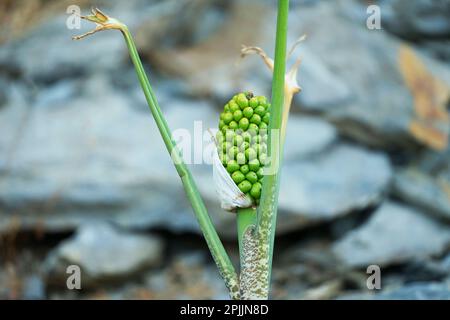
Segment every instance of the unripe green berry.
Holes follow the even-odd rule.
[[[242,111],[240,110],[236,110],[233,114],[233,119],[237,122],[238,122],[242,119],[243,115]]]
[[[220,120],[219,123],[219,129],[221,130],[225,124],[223,120]]]
[[[250,170],[254,172],[257,172],[259,170],[260,166],[260,163],[257,158],[250,160],[248,164]]]
[[[247,108],[243,109],[243,113],[244,117],[247,117],[245,118],[250,119],[252,117],[253,113],[253,109],[250,107],[245,107]]]
[[[224,141],[224,134],[220,131],[219,130],[216,134],[216,141],[219,145],[220,144]]]
[[[236,160],[229,160],[227,164],[227,168],[226,168],[229,173],[232,173],[240,169],[240,167]]]
[[[257,126],[255,123],[250,123],[247,131],[253,136],[258,134],[259,130],[258,124]]]
[[[225,140],[228,142],[232,142],[236,134],[234,130],[233,130],[230,129],[225,132]]]
[[[253,114],[251,118],[250,119],[250,123],[255,123],[253,124],[259,125],[261,122],[261,117],[257,114]]]
[[[257,155],[256,151],[252,148],[247,148],[249,149],[245,150],[245,155],[247,159],[248,161],[249,159],[249,165],[252,160],[256,160],[257,156]]]
[[[252,171],[251,171],[247,173],[245,177],[246,179],[247,180],[253,184],[254,183],[258,181],[258,177],[256,173]]]
[[[268,139],[268,134],[266,133],[262,135],[262,141],[266,143],[267,143]]]
[[[243,181],[238,184],[238,188],[244,193],[246,193],[250,191],[252,187],[252,185],[249,181],[245,180]]]
[[[243,130],[247,130],[248,126],[249,126],[249,122],[248,118],[242,118],[241,120],[240,118],[239,124],[239,128]]]
[[[259,106],[259,102],[257,98],[255,97],[254,97],[250,99],[249,104],[250,107],[255,108]]]
[[[227,103],[224,107],[224,112],[229,112],[230,110],[229,106]]]
[[[267,101],[266,97],[262,96],[258,96],[257,98],[259,102],[259,106],[260,105],[264,107],[267,107]]]
[[[268,125],[264,122],[262,122],[259,124],[260,132],[265,131],[267,131],[268,127]]]
[[[252,138],[252,135],[248,132],[244,132],[242,135],[244,139],[245,142],[251,142]]]
[[[246,162],[246,158],[244,153],[240,152],[236,155],[236,160],[239,165],[244,165]]]
[[[266,113],[263,117],[262,119],[264,123],[266,123],[268,126],[270,118],[270,114],[271,113],[267,112]]]
[[[263,153],[259,155],[259,160],[262,165],[266,165],[268,160],[267,154],[265,153]]]
[[[245,141],[241,144],[240,149],[240,150],[244,151],[250,147],[250,143],[247,141]]]
[[[254,198],[259,199],[261,195],[261,183],[257,182],[253,184],[251,189],[250,192],[251,196]]]
[[[228,149],[232,147],[232,143],[228,141],[226,141],[222,143],[222,149],[223,151],[227,151]]]
[[[240,108],[237,103],[236,103],[233,101],[232,100],[229,104],[230,112],[233,113],[237,111],[238,110],[240,110]]]
[[[255,150],[258,155],[262,155],[260,154],[264,153],[264,149],[262,145],[260,144],[255,144],[252,148]]]
[[[231,121],[228,125],[231,130],[236,130],[238,128],[238,124],[237,122],[233,120],[234,121]]]
[[[264,176],[264,168],[262,167],[260,167],[257,172],[256,172],[259,179],[263,178]]]
[[[257,114],[262,117],[266,112],[265,108],[262,106],[258,106],[254,109],[254,113]]]
[[[233,172],[231,176],[233,180],[236,184],[238,184],[243,181],[245,180],[245,178],[244,174],[240,171],[236,171],[234,172]]]
[[[237,155],[239,152],[239,148],[235,146],[234,146],[230,148],[227,153],[230,158],[234,159]]]
[[[227,164],[228,160],[227,156],[223,153],[219,153],[219,158],[221,162],[224,166]]]
[[[245,94],[242,93],[237,96],[236,101],[240,108],[243,109],[247,107],[248,107],[248,100]]]
[[[226,133],[229,129],[228,125],[224,125],[221,130],[222,130],[223,133]]]
[[[253,135],[252,142],[252,143],[257,144],[259,144],[260,143],[262,139],[260,135],[255,135],[254,137]]]
[[[245,164],[246,165],[242,165],[240,168],[240,170],[244,175],[246,174],[250,171],[249,166]]]
[[[237,135],[235,136],[234,136],[233,140],[233,144],[237,146],[241,146],[244,141],[243,137],[241,135]]]
[[[227,125],[233,120],[233,116],[231,112],[226,112],[224,115],[223,120],[226,125]]]

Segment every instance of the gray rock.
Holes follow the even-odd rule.
[[[449,283],[441,282],[418,282],[413,284],[410,284],[392,289],[383,290],[379,293],[371,293],[363,292],[359,293],[347,294],[338,297],[338,300],[450,300],[450,287]]]
[[[441,263],[441,265],[443,269],[447,270],[448,273],[450,273],[450,253],[448,253],[444,258]]]
[[[85,278],[89,281],[100,280],[108,280],[120,278],[133,274],[145,268],[158,265],[162,262],[163,245],[160,239],[154,236],[128,233],[118,230],[107,224],[91,224],[81,226],[73,237],[64,241],[55,249],[50,253],[45,263],[47,277],[52,278],[56,275],[65,274],[66,268],[70,265],[76,265],[80,267],[82,284],[83,285]]]
[[[38,300],[45,299],[46,297],[45,289],[45,285],[43,281],[40,276],[34,275],[32,275],[24,279],[23,288],[23,299]]]
[[[286,161],[294,160],[307,157],[321,152],[325,150],[337,140],[337,134],[336,130],[333,126],[319,118],[304,116],[291,115],[288,122],[285,146],[284,157]]]
[[[302,58],[307,63],[303,63],[299,72],[299,81],[301,82],[302,92],[296,96],[296,99],[303,108],[313,111],[319,111],[335,107],[344,104],[348,104],[354,98],[351,90],[347,83],[343,82],[316,54],[306,46],[304,48],[300,49]],[[324,88],[326,88],[326,94],[324,94]]]
[[[410,124],[417,116],[413,106],[413,98],[405,83],[399,67],[399,49],[402,43],[382,30],[368,30],[364,24],[347,19],[337,3],[320,2],[315,5],[293,10],[289,27],[291,40],[306,32],[308,39],[298,47],[298,54],[304,56],[298,78],[300,86],[304,87],[304,91],[295,98],[295,106],[305,111],[319,112],[338,126],[340,132],[356,140],[373,146],[386,148],[405,147],[412,147],[419,141],[410,129]],[[445,83],[450,85],[450,70],[447,66],[416,52],[430,72]],[[333,31],[340,38],[330,37],[329,30]],[[444,125],[443,134],[447,132],[448,126]],[[346,11],[349,5],[344,5]]]
[[[392,192],[396,196],[406,202],[414,205],[423,208],[424,212],[433,214],[450,222],[450,199],[444,185],[432,177],[414,169],[408,169],[396,173],[393,182]]]
[[[372,264],[383,266],[404,262],[413,259],[418,259],[440,254],[450,245],[450,229],[429,218],[417,210],[391,202],[387,202],[382,205],[364,225],[348,234],[333,246],[333,251],[344,264],[350,267],[366,267]]]
[[[379,294],[374,296],[374,299],[381,300],[450,300],[450,284],[444,283],[435,283],[420,283],[408,285],[403,287]]]
[[[437,40],[433,41],[432,40],[428,41],[424,41],[420,43],[420,46],[426,50],[431,55],[437,59],[442,60],[448,63],[450,60],[450,40],[442,41]]]
[[[428,0],[417,0],[413,1],[403,0],[396,0],[392,1],[381,1],[381,12],[387,13],[383,18],[383,27],[395,34],[408,39],[416,40],[424,38],[447,38],[450,34],[450,22],[448,18],[450,14],[450,3],[445,0],[432,1]]]
[[[376,203],[381,199],[389,184],[392,173],[388,157],[380,153],[370,152],[350,145],[340,144],[315,157],[291,163],[287,163],[283,171],[279,202],[281,209],[306,216],[312,220],[331,219],[351,211],[365,208]]]
[[[44,24],[22,38],[6,44],[0,48],[0,68],[8,73],[19,74],[22,78],[35,81],[51,82],[62,78],[78,76],[101,70],[111,71],[117,68],[126,61],[126,48],[119,33],[106,32],[94,40],[90,39],[80,42],[71,40],[74,32],[66,28],[66,17],[60,17],[54,20]],[[82,30],[75,30],[81,33],[93,27],[84,24]],[[99,48],[107,48],[115,54],[106,54]]]
[[[103,32],[92,38],[87,38],[82,41],[72,41],[72,36],[82,34],[95,28],[95,24],[84,21],[81,24],[81,29],[70,30],[66,25],[67,15],[62,10],[60,15],[34,27],[31,32],[26,33],[20,38],[4,44],[0,49],[0,70],[4,73],[19,76],[21,80],[49,83],[65,78],[74,78],[100,72],[106,72],[112,74],[117,70],[129,65],[129,59],[126,47],[122,35],[118,32]],[[167,31],[162,22],[169,20],[174,21],[170,17],[177,16],[186,4],[186,1],[166,1],[162,3],[158,1],[144,1],[140,0],[127,2],[112,0],[101,3],[101,8],[105,13],[126,23],[133,32],[139,27],[138,23],[146,19],[151,19],[156,23],[152,32],[160,34]],[[83,9],[82,14],[87,14],[89,9]],[[109,53],[104,53],[106,48]]]

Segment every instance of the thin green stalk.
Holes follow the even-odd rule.
[[[112,29],[116,29],[121,31],[125,39],[132,62],[136,70],[137,75],[149,107],[168,151],[171,155],[176,169],[180,177],[187,196],[190,202],[211,253],[220,273],[223,278],[232,298],[239,299],[239,280],[232,263],[216,231],[205,206],[192,175],[182,158],[180,153],[173,140],[171,132],[163,115],[144,69],[131,34],[126,26],[122,23],[114,19],[109,17],[97,9],[93,9],[93,14],[82,18],[96,23],[97,27],[94,31],[79,37],[75,37],[75,39],[80,39],[87,35],[103,30]]]
[[[227,286],[234,298],[237,298],[235,292],[238,292],[238,286],[237,275],[230,259],[213,225],[203,201],[199,193],[195,182],[189,170],[183,161],[178,150],[172,138],[171,132],[162,114],[147,77],[136,49],[134,42],[127,28],[123,32],[130,54],[131,59],[136,69],[137,74],[149,106],[155,120],[165,143],[168,151],[172,156],[177,171],[182,181],[185,191],[193,209],[209,248],[222,276],[226,282]]]
[[[277,164],[276,173],[264,177],[262,188],[262,192],[260,204],[257,213],[257,234],[259,241],[259,248],[261,263],[260,267],[263,268],[263,273],[264,279],[259,279],[266,282],[267,289],[265,292],[269,293],[271,274],[274,240],[276,225],[281,162],[282,156],[282,147],[280,141],[280,134],[269,134],[269,153],[272,159],[277,159]],[[278,10],[276,36],[276,41],[272,90],[272,109],[270,119],[269,129],[271,133],[275,131],[279,133],[282,126],[285,80],[286,55],[287,26],[289,6],[289,0],[278,0]],[[273,143],[272,138],[278,139],[277,143]]]

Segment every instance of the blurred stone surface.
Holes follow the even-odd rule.
[[[420,282],[412,284],[385,290],[383,288],[381,293],[369,293],[365,292],[361,293],[346,294],[337,298],[340,300],[450,300],[450,284],[446,282]]]
[[[23,291],[23,298],[26,299],[33,300],[37,300],[46,299],[45,284],[42,278],[36,275],[31,275],[24,280]]]
[[[391,170],[389,159],[381,153],[373,152],[347,144],[339,144],[318,155],[305,159],[298,160],[294,163],[287,163],[282,173],[283,180],[280,192],[280,208],[293,213],[303,214],[311,220],[320,219],[332,219],[354,210],[363,209],[375,204],[381,199],[389,184],[391,176]]]
[[[450,37],[450,22],[448,18],[450,15],[450,3],[445,0],[417,0],[413,1],[405,0],[394,0],[392,1],[380,1],[380,9],[383,14],[382,22],[384,27],[391,32],[404,38],[411,40],[416,40],[424,38],[446,38]]]
[[[417,170],[412,169],[408,169],[397,173],[393,181],[393,194],[403,200],[418,207],[423,208],[424,212],[433,214],[450,222],[450,202],[449,193],[450,189],[448,183],[443,179],[439,180]]]
[[[141,46],[144,50],[148,47],[147,54],[148,58],[156,67],[161,72],[183,80],[186,84],[186,94],[198,96],[213,96],[225,102],[236,92],[240,91],[244,88],[259,95],[265,95],[270,87],[270,74],[265,69],[260,67],[259,61],[254,61],[249,63],[239,62],[240,49],[242,44],[253,45],[263,36],[263,25],[267,23],[266,16],[272,12],[268,6],[262,5],[256,1],[243,2],[235,1],[230,6],[229,14],[217,31],[202,41],[189,46],[175,44],[171,47],[151,46],[147,45],[148,41],[143,42]]]
[[[91,281],[112,280],[126,276],[132,275],[143,269],[161,264],[163,255],[163,244],[160,239],[154,236],[133,234],[118,230],[107,224],[91,224],[81,226],[73,237],[66,240],[59,244],[49,255],[45,263],[46,274],[50,282],[59,275],[66,275],[66,270],[69,265],[76,265],[80,267],[82,282],[85,285]]]
[[[372,264],[383,266],[404,262],[414,258],[424,258],[440,254],[450,246],[450,230],[447,226],[440,224],[414,208],[404,206],[391,202],[387,202],[382,205],[364,225],[345,236],[334,245],[333,250],[339,259],[346,265],[350,267],[366,267]]]
[[[435,283],[423,283],[411,284],[401,288],[393,290],[389,292],[379,294],[375,296],[375,299],[380,300],[450,300],[450,283]]]
[[[68,77],[81,76],[94,71],[112,71],[126,61],[126,49],[119,33],[106,32],[95,39],[87,39],[82,42],[70,40],[73,32],[65,27],[65,18],[62,17],[44,24],[22,38],[6,44],[0,48],[0,70],[8,74],[17,74],[29,81],[46,82],[52,82]],[[101,47],[109,49],[116,54],[104,54]]]
[[[417,110],[413,108],[414,102],[412,94],[406,85],[399,64],[401,43],[382,30],[368,30],[363,23],[356,23],[348,20],[340,13],[348,7],[339,10],[339,5],[334,6],[320,1],[316,5],[294,10],[291,15],[290,30],[291,40],[304,33],[308,34],[308,39],[297,49],[300,55],[304,54],[303,64],[306,69],[310,62],[307,57],[312,56],[311,65],[319,64],[321,69],[328,69],[333,75],[338,86],[349,88],[350,96],[342,95],[342,99],[335,99],[336,103],[332,104],[320,100],[328,99],[328,89],[319,78],[316,82],[307,77],[309,72],[303,74],[301,68],[299,74],[299,82],[302,87],[317,83],[318,88],[304,88],[310,93],[297,95],[297,104],[302,110],[320,112],[327,118],[336,123],[341,132],[354,139],[373,146],[390,148],[401,147],[408,147],[420,140],[410,127],[413,120],[417,118]],[[444,65],[417,53],[429,72],[449,86],[450,82],[450,70]],[[317,107],[307,102],[308,95],[315,94],[318,98]],[[336,37],[328,36],[331,28]],[[443,134],[448,133],[448,129],[442,129]],[[314,72],[314,76],[320,75],[320,72]],[[428,108],[435,108],[431,103]],[[431,129],[425,133],[431,134]],[[335,92],[334,87],[330,92]],[[413,71],[415,66],[411,65]]]

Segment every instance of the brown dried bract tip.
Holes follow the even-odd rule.
[[[91,10],[92,14],[85,16],[81,16],[81,18],[95,23],[97,27],[93,30],[81,35],[72,37],[73,40],[79,40],[100,31],[114,29],[120,30],[122,31],[126,29],[125,25],[119,21],[115,19],[110,17],[97,8],[92,8]]]

